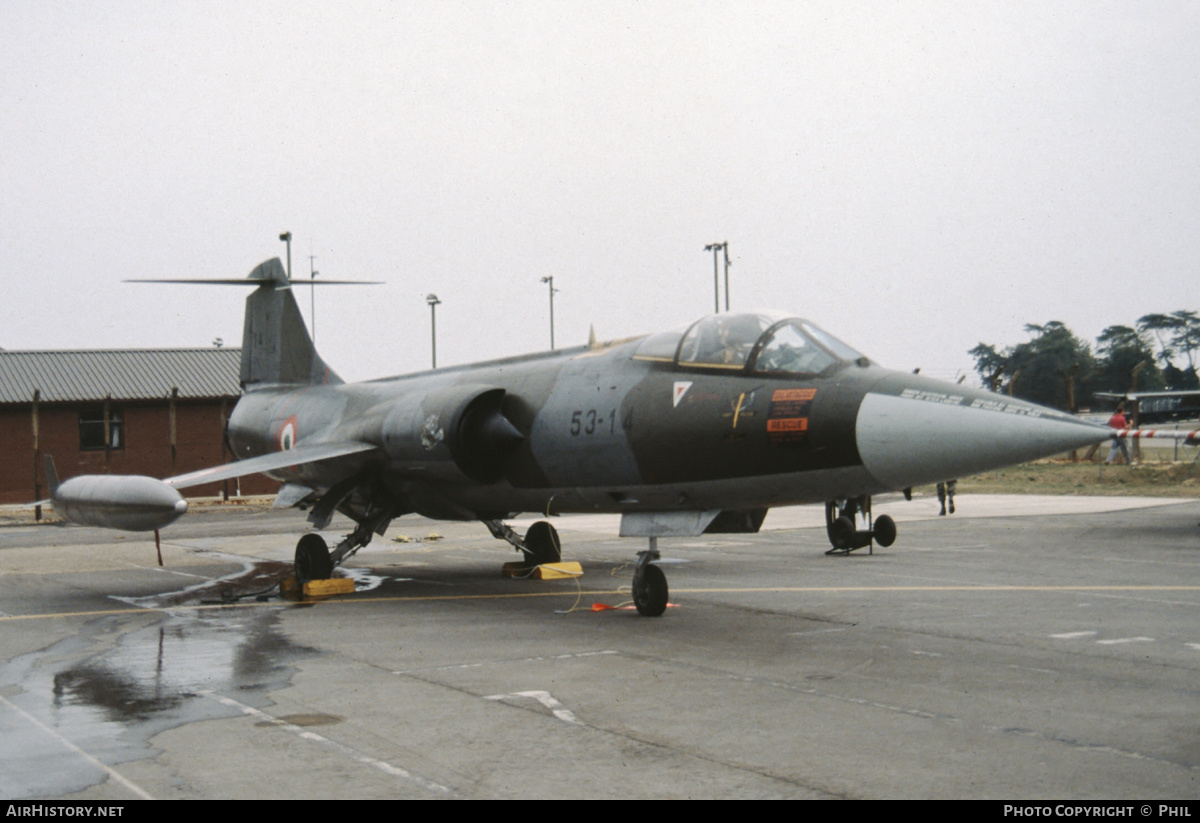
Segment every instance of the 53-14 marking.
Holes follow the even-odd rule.
[[[593,409],[591,410],[577,410],[572,413],[570,428],[571,436],[592,435],[598,432],[604,433],[606,429],[608,434],[614,434],[616,413],[615,409],[607,413]]]

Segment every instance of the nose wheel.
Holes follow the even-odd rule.
[[[641,616],[658,617],[664,613],[668,602],[668,585],[665,575],[659,566],[653,564],[660,556],[656,546],[657,538],[650,537],[650,549],[639,553],[639,559],[633,576],[632,591],[635,606]]]

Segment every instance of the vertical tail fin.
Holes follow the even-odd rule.
[[[246,300],[240,380],[244,387],[267,384],[338,384],[344,381],[325,364],[316,351],[302,317],[281,261],[276,257],[261,264],[252,271],[248,279],[262,282]]]

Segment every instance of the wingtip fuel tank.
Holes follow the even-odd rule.
[[[54,490],[50,499],[55,512],[69,521],[82,525],[131,531],[153,531],[166,527],[186,513],[188,505],[178,491],[160,480],[144,476],[98,475],[82,475],[63,481]]]

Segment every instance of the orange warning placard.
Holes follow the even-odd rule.
[[[767,420],[767,431],[772,433],[783,432],[802,432],[807,430],[808,422],[808,418],[779,418]]]
[[[817,392],[815,388],[776,389],[772,394],[768,412],[767,429],[768,443],[773,446],[801,445],[807,442],[807,433],[809,425],[810,409]]]
[[[784,389],[776,390],[772,396],[772,402],[799,401],[810,401],[815,397],[816,389],[810,388],[802,389]]]

